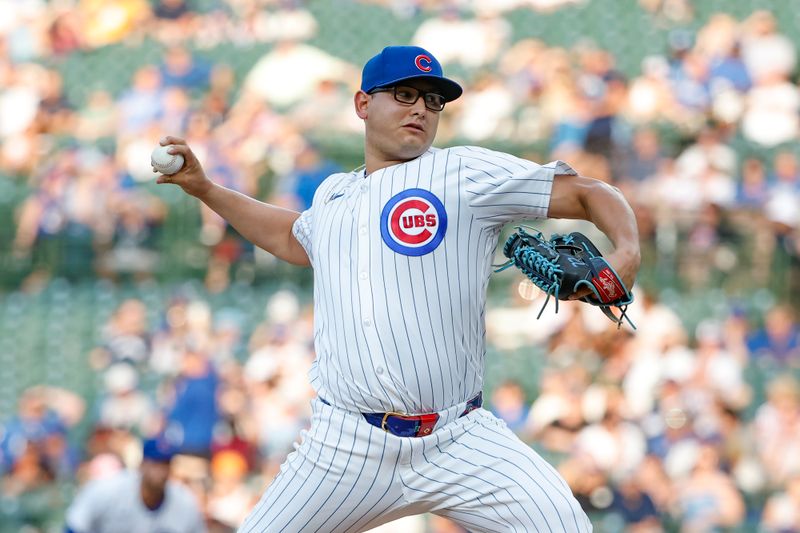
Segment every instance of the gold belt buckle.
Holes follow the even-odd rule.
[[[390,416],[398,416],[402,417],[407,416],[402,413],[396,412],[385,412],[381,422],[381,429],[387,432],[389,432],[389,430],[386,425],[387,419]]]

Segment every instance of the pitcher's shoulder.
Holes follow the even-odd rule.
[[[509,155],[502,152],[479,146],[473,145],[458,145],[444,149],[450,152],[450,154],[468,157],[474,157],[482,155]]]
[[[324,203],[331,195],[346,188],[348,184],[355,180],[363,169],[358,169],[348,172],[339,172],[330,175],[321,182],[316,191],[311,205],[317,205],[320,200]]]

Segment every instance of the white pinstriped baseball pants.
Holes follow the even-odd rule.
[[[503,422],[484,409],[478,409],[438,429],[431,436],[415,438],[396,437],[370,425],[360,415],[329,406],[314,399],[312,425],[295,451],[288,456],[279,473],[240,528],[239,533],[306,532],[336,533],[365,531],[404,516],[429,512],[449,518],[472,532],[589,532],[592,528],[589,520],[556,470],[511,432]]]

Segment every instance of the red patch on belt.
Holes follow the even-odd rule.
[[[600,271],[596,277],[592,279],[592,283],[598,291],[600,298],[603,303],[607,303],[615,301],[623,295],[625,291],[620,281],[610,268],[606,267]]]
[[[424,414],[419,416],[420,425],[416,435],[417,437],[426,436],[431,434],[440,416],[436,413],[431,414]]]

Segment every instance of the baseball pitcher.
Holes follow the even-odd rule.
[[[208,178],[184,140],[168,136],[160,142],[186,159],[178,173],[159,177],[159,183],[176,184],[209,206],[254,244],[291,263],[313,267],[316,359],[309,377],[318,395],[313,402],[313,422],[239,531],[246,532],[361,532],[406,515],[429,512],[449,518],[472,532],[590,532],[591,524],[558,472],[510,431],[503,422],[481,407],[485,348],[484,318],[486,290],[501,229],[511,221],[551,217],[589,220],[608,236],[615,249],[603,259],[623,286],[631,287],[641,261],[634,213],[616,188],[580,175],[561,160],[541,165],[504,153],[471,146],[431,148],[445,105],[461,96],[462,88],[444,75],[434,55],[416,46],[389,46],[369,60],[363,68],[360,90],[354,96],[354,111],[365,124],[364,167],[352,172],[330,175],[316,191],[311,208],[301,213],[265,204],[218,185]],[[587,298],[587,288],[558,298]],[[520,265],[531,256],[519,253]]]

